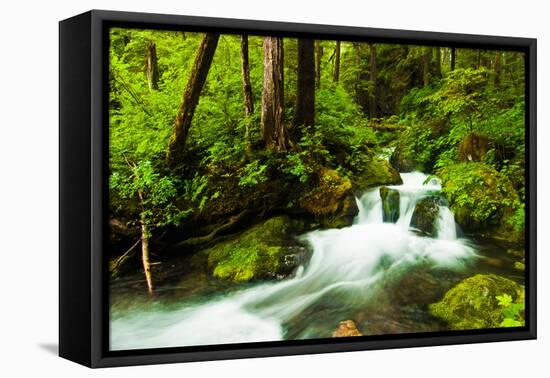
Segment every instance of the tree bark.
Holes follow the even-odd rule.
[[[494,69],[495,74],[494,85],[497,89],[500,85],[501,77],[501,55],[500,51],[496,51]]]
[[[435,47],[435,74],[438,79],[441,79],[442,75],[441,70],[441,47]]]
[[[363,87],[363,81],[370,79],[366,75],[367,73],[363,70],[362,61],[362,50],[361,48],[364,44],[357,42],[354,43],[355,53],[355,62],[357,73],[356,77],[355,90],[356,101],[358,105],[360,105],[363,112],[366,113],[368,110],[368,100],[365,95],[365,91]]]
[[[451,50],[451,59],[450,70],[453,71],[454,71],[456,64],[456,48],[452,47]]]
[[[283,39],[278,37],[265,37],[263,45],[264,51],[264,76],[262,98],[262,110],[261,119],[263,139],[267,148],[277,151],[286,151],[288,143],[284,121],[284,80]]]
[[[335,54],[334,66],[333,77],[333,82],[337,83],[339,82],[340,72],[340,51],[341,43],[340,41],[336,41]]]
[[[315,121],[315,56],[314,41],[310,39],[298,39],[298,56],[297,85],[296,102],[293,123],[294,126],[304,125],[307,126],[313,125]]]
[[[154,42],[150,41],[147,46],[147,54],[146,73],[149,89],[154,90],[158,90],[159,71],[158,66],[158,61],[156,51],[156,46]]]
[[[242,35],[241,38],[240,50],[241,62],[242,79],[245,114],[247,120],[245,123],[245,137],[248,142],[249,136],[250,118],[253,113],[253,105],[252,88],[250,78],[249,63],[248,40],[248,35]]]
[[[431,64],[432,48],[430,47],[424,47],[423,50],[422,60],[423,76],[423,86],[425,86],[429,85],[431,76],[430,67],[431,69]]]
[[[370,118],[377,118],[377,102],[376,104],[377,99],[376,95],[377,83],[377,58],[376,47],[374,43],[369,43],[370,53],[370,75],[369,79],[370,83],[369,88],[369,102],[368,100],[369,108],[369,114]]]
[[[148,229],[146,224],[142,218],[141,222],[141,235],[142,257],[142,263],[144,271],[146,281],[149,294],[153,293],[154,288],[152,280],[151,266],[149,258],[149,242]]]
[[[183,153],[187,137],[191,124],[195,109],[198,103],[200,97],[200,93],[204,85],[215,53],[219,38],[219,34],[207,33],[203,37],[197,51],[191,73],[186,86],[181,103],[177,112],[173,126],[173,132],[170,139],[167,160],[168,164],[173,167],[180,159]]]
[[[321,41],[317,40],[316,42],[315,40],[316,56],[316,87],[319,88],[321,87],[321,65],[323,53],[323,48],[321,45]]]

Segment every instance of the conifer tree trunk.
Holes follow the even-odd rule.
[[[323,53],[323,48],[321,44],[321,41],[317,40],[316,42],[315,40],[316,58],[316,87],[319,88],[321,87],[321,65]]]
[[[250,78],[249,63],[248,40],[248,35],[242,35],[241,38],[240,50],[243,92],[244,101],[245,115],[248,118],[253,114],[253,105],[252,88]],[[245,124],[245,137],[248,142],[249,135],[249,121],[247,118],[247,122]]]
[[[293,123],[294,126],[302,125],[309,126],[314,124],[315,112],[315,54],[314,41],[310,39],[298,39],[298,56],[297,85],[296,102]]]
[[[377,83],[377,58],[376,47],[374,43],[369,43],[370,53],[370,75],[369,79],[370,83],[369,90],[369,102],[368,100],[369,108],[369,115],[372,119],[377,117],[377,99],[376,95]]]
[[[501,55],[500,51],[496,51],[494,69],[495,73],[494,86],[498,88],[500,86],[501,74]]]
[[[438,79],[439,79],[442,77],[441,68],[441,47],[436,47],[435,50],[435,74]]]
[[[158,66],[158,61],[156,51],[156,47],[155,43],[150,41],[147,46],[146,75],[148,82],[149,89],[154,90],[158,90],[159,71]]]
[[[283,39],[278,37],[265,37],[263,45],[264,51],[264,76],[262,98],[262,108],[261,119],[263,139],[267,148],[277,151],[286,151],[288,144],[287,136],[284,121],[284,81]]]
[[[206,80],[210,66],[212,62],[219,38],[219,34],[207,33],[203,37],[198,48],[190,75],[179,107],[173,125],[173,132],[170,139],[167,157],[167,162],[172,167],[178,163],[183,153],[187,137],[191,124],[195,109],[198,103],[200,97],[200,93]]]
[[[425,86],[429,85],[430,81],[431,71],[430,73],[431,64],[432,48],[430,47],[424,47],[423,50],[422,60],[423,76],[423,86]]]
[[[452,47],[451,50],[451,58],[450,71],[454,71],[456,64],[456,48]]]
[[[363,87],[363,82],[370,79],[367,77],[368,73],[363,70],[362,59],[362,43],[356,42],[358,43],[354,43],[355,53],[355,62],[357,73],[355,87],[355,91],[356,101],[361,107],[364,113],[367,113],[368,109],[368,99],[365,95],[365,91]]]
[[[333,82],[337,83],[339,82],[340,72],[340,52],[341,42],[336,40],[336,44],[334,56],[334,65],[333,78]]]

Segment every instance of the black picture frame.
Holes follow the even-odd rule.
[[[60,184],[59,266],[59,356],[90,367],[100,367],[287,355],[395,348],[532,339],[536,338],[536,60],[536,39],[351,27],[153,14],[93,10],[59,22],[59,156]],[[357,41],[369,41],[476,48],[497,48],[525,52],[526,114],[526,268],[526,326],[519,328],[387,335],[332,339],[269,342],[124,351],[108,351],[108,292],[105,249],[107,230],[107,200],[108,127],[106,105],[108,97],[108,28],[113,26],[190,31],[214,31],[233,34],[277,35],[287,37],[303,37]]]

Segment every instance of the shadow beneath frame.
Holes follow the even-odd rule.
[[[58,344],[56,343],[41,343],[37,345],[39,346],[38,347],[45,351],[49,353],[57,356],[58,354]]]

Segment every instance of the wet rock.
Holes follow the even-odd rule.
[[[525,266],[524,262],[518,261],[517,260],[514,264],[514,268],[517,270],[524,272],[525,270]]]
[[[359,212],[352,190],[352,184],[350,179],[341,176],[336,170],[324,168],[320,170],[318,180],[314,187],[301,196],[298,201],[300,209],[307,214],[314,216],[315,221],[329,228],[337,228],[349,226],[353,223],[353,219]]]
[[[208,271],[216,278],[238,282],[287,277],[304,261],[307,250],[304,246],[300,246],[293,236],[302,232],[304,227],[303,222],[291,219],[287,216],[279,216],[267,220],[253,226],[244,232],[201,252],[207,256]]]
[[[440,207],[443,204],[441,198],[435,196],[431,196],[419,200],[416,205],[411,219],[410,226],[417,229],[430,236],[434,236],[437,232],[436,225],[439,213]]]
[[[398,219],[400,215],[400,195],[398,191],[384,186],[380,188],[380,196],[382,201],[383,217],[383,222],[388,222],[395,223]]]
[[[524,303],[524,286],[506,278],[494,274],[486,275],[479,274],[475,276],[465,279],[446,293],[441,301],[430,305],[429,308],[431,314],[436,317],[445,321],[451,329],[465,330],[466,329],[495,328],[499,327],[504,318],[502,307],[499,306],[496,297],[505,294],[510,295],[515,303]]]
[[[354,191],[358,193],[364,192],[366,189],[377,186],[386,185],[401,185],[403,182],[399,173],[387,160],[373,158],[373,159],[369,161],[365,169],[358,173],[354,174],[352,179]]]
[[[357,329],[355,322],[352,320],[346,320],[340,322],[336,330],[332,333],[332,337],[343,337],[362,336],[361,332]]]

